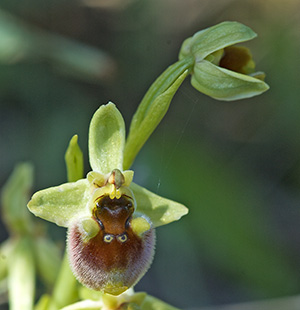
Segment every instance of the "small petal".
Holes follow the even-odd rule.
[[[104,175],[98,172],[94,171],[90,171],[87,175],[87,180],[89,181],[90,185],[96,188],[99,187],[105,186],[105,185],[107,181],[107,175]]]
[[[106,105],[102,105],[95,113],[91,121],[89,132],[89,148],[90,164],[93,170],[105,174],[109,173],[114,169],[123,169],[123,154],[125,142],[125,126],[123,118],[121,114],[113,103],[110,102]]]
[[[151,225],[147,219],[143,217],[137,217],[133,219],[132,219],[130,223],[131,226],[134,233],[140,237],[147,231],[150,230],[151,226]]]
[[[269,89],[269,87],[266,83],[259,79],[249,76],[231,71],[217,66],[208,61],[204,60],[195,65],[191,81],[192,85],[199,91],[216,99],[229,101],[232,100],[236,100],[251,97],[262,93]]]
[[[133,179],[134,173],[134,171],[130,170],[125,170],[127,171],[123,171],[123,176],[124,174],[125,181],[123,185],[124,186],[128,187],[128,185],[129,187]]]
[[[162,197],[157,195],[134,183],[131,183],[130,187],[134,194],[136,200],[137,208],[137,212],[144,214],[150,219],[154,227],[161,226],[180,219],[184,215],[188,213],[188,209],[183,205],[168,199]]]
[[[189,38],[185,40],[180,51],[179,60],[192,55],[196,57],[196,61],[200,61],[210,54],[225,47],[242,42],[250,40],[256,37],[256,33],[252,31],[249,27],[237,22],[232,22],[226,21],[198,32],[194,36]]]
[[[100,228],[96,221],[91,218],[81,218],[79,222],[78,223],[79,232],[80,232],[83,243],[85,243],[87,242],[96,236],[99,232]]]
[[[85,179],[72,183],[67,183],[54,187],[39,191],[34,194],[28,205],[29,210],[37,216],[49,221],[56,223],[59,226],[68,227],[73,218],[80,216],[84,216],[86,211],[85,207],[90,197],[90,189],[89,182]]]

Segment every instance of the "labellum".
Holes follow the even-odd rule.
[[[69,227],[68,240],[68,250],[71,267],[75,275],[80,282],[91,289],[100,290],[113,295],[119,295],[130,287],[136,284],[149,268],[153,259],[155,240],[155,232],[147,217],[142,216],[137,217],[135,213],[135,203],[134,198],[124,193],[119,197],[107,193],[94,199],[94,203],[92,211],[92,218],[85,220],[76,221]],[[116,185],[115,178],[109,178],[107,182],[112,183],[117,190],[120,185]]]

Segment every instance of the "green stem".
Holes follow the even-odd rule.
[[[35,271],[33,251],[33,246],[31,238],[27,236],[24,236],[17,240],[12,251],[8,264],[8,281],[9,303],[11,310],[32,310],[33,308],[35,289]]]
[[[129,135],[132,129],[136,126],[135,122],[141,122],[146,116],[148,110],[155,98],[167,90],[185,70],[190,70],[194,63],[194,58],[185,58],[171,65],[159,76],[150,87],[144,96],[135,114],[134,114],[130,128]]]
[[[158,125],[161,120],[167,112],[170,102],[179,87],[183,81],[191,71],[194,63],[194,58],[190,57],[187,57],[175,63],[167,68],[153,83],[143,98],[137,110],[132,119],[127,140],[125,145],[123,167],[124,170],[129,169],[140,149]],[[147,133],[142,132],[147,130]]]

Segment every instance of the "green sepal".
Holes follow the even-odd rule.
[[[8,281],[9,303],[11,310],[32,310],[33,306],[34,299],[35,285],[35,266],[33,250],[33,242],[30,238],[27,237],[16,240],[15,246],[11,253],[8,264]]]
[[[90,124],[89,135],[89,152],[90,164],[93,170],[104,174],[108,174],[114,169],[118,169],[123,170],[123,154],[125,142],[125,126],[123,118],[121,114],[113,103],[109,102],[108,104],[100,106],[93,116]]]
[[[137,207],[136,211],[147,216],[151,221],[154,227],[156,227],[164,225],[180,219],[180,218],[188,213],[188,209],[183,205],[174,201],[161,197],[134,183],[131,183],[130,187],[134,194],[136,201]]]
[[[269,89],[269,86],[261,80],[250,76],[232,71],[215,65],[208,61],[204,60],[195,64],[194,71],[191,80],[191,84],[199,91],[216,99],[229,101],[252,97],[253,96],[258,95]]]
[[[3,218],[6,225],[9,230],[14,233],[20,234],[29,233],[33,231],[33,226],[31,216],[27,209],[25,207],[28,201],[29,197],[29,193],[32,187],[33,181],[33,166],[29,163],[20,163],[14,168],[13,172],[4,186],[2,190],[2,197]]]
[[[74,182],[78,180],[83,178],[84,168],[83,159],[83,155],[81,150],[78,144],[78,137],[79,136],[75,135],[71,138],[69,145],[65,154],[65,159],[67,171],[68,181],[70,182]]]
[[[196,33],[191,37],[185,40],[182,45],[179,55],[180,60],[186,57],[194,56],[196,62],[203,60],[207,56],[212,53],[225,47],[253,39],[257,36],[255,32],[250,28],[240,23],[236,22],[225,21],[221,23],[203,30]]]
[[[148,96],[146,94],[140,106],[133,118],[125,147],[124,156],[124,169],[129,169],[139,151],[156,128],[168,110],[170,103],[176,92],[189,73],[189,72],[186,68],[183,72],[178,69],[182,69],[182,67],[177,68],[181,74],[176,76],[176,71],[164,77],[168,84],[157,85],[154,83]]]
[[[36,192],[32,197],[28,204],[28,208],[34,215],[55,223],[59,226],[68,227],[71,221],[75,218],[82,217],[88,215],[85,207],[90,197],[90,186],[87,179],[83,179],[73,183],[66,183],[59,186],[53,187]]]

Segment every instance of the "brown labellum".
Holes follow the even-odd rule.
[[[93,218],[99,226],[99,231],[96,236],[87,241],[83,240],[80,222],[76,222],[69,228],[68,239],[68,249],[70,264],[75,275],[80,282],[90,288],[96,290],[100,290],[110,294],[117,295],[121,293],[138,282],[148,269],[153,259],[155,240],[155,230],[151,228],[140,236],[135,234],[130,224],[134,210],[133,204],[131,198],[124,195],[117,199],[111,199],[107,196],[101,197],[96,203],[93,213]]]

